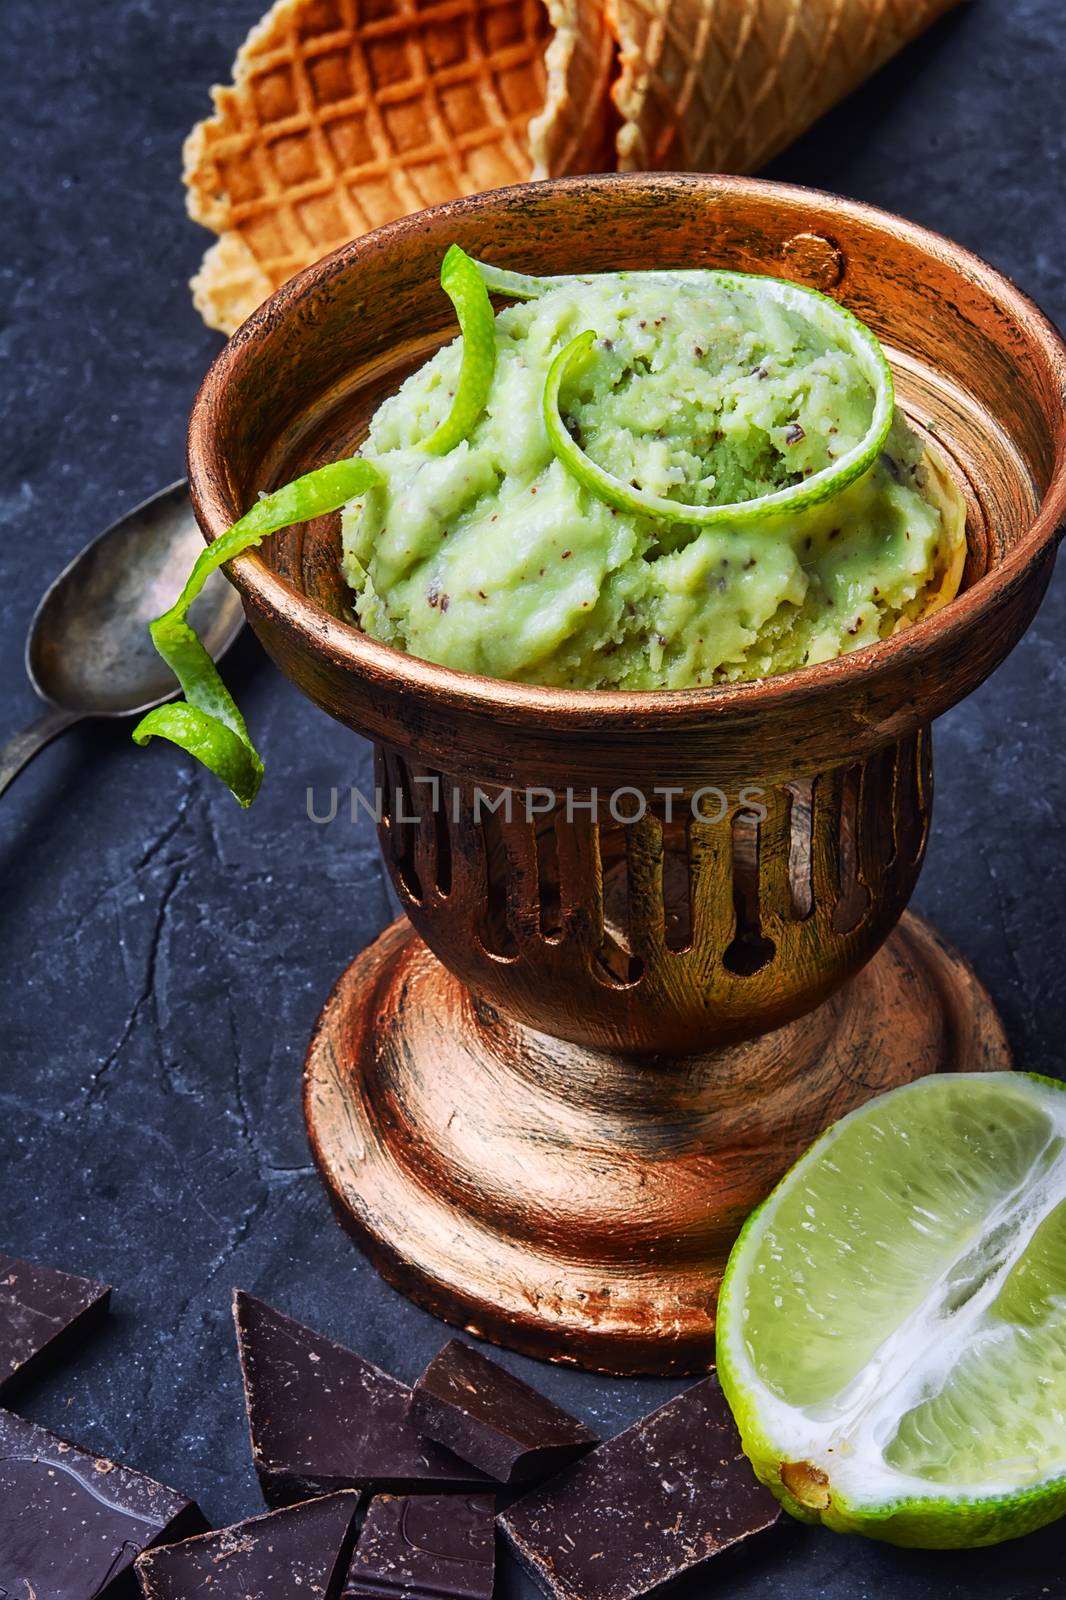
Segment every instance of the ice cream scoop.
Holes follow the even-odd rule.
[[[886,638],[955,595],[965,553],[965,506],[950,475],[895,404],[891,371],[876,337],[835,301],[785,280],[705,268],[530,278],[481,266],[492,292],[519,300],[496,317],[496,363],[471,423],[443,456],[427,449],[464,386],[469,337],[439,351],[375,413],[362,452],[381,469],[384,484],[344,511],[343,564],[363,630],[379,641],[454,670],[564,688],[674,690],[759,678],[823,662]]]

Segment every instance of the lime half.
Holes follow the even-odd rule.
[[[1066,1087],[1026,1073],[933,1076],[884,1095],[845,1117],[813,1145],[748,1221],[729,1259],[718,1310],[717,1357],[720,1377],[757,1475],[798,1518],[907,1545],[949,1548],[993,1543],[1031,1531],[1066,1512]]]

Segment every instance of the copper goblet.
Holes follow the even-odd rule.
[[[307,1059],[306,1108],[313,1149],[340,1214],[387,1278],[445,1318],[519,1350],[617,1372],[690,1372],[710,1364],[716,1282],[739,1223],[816,1132],[870,1095],[928,1072],[1009,1066],[1003,1027],[969,968],[905,909],[922,863],[932,801],[931,721],[978,685],[1023,634],[1049,581],[1066,497],[1066,349],[1036,308],[988,266],[931,233],[865,206],[787,186],[715,176],[579,178],[497,191],[404,219],[353,243],[295,278],[243,327],[209,372],[190,422],[190,483],[204,535],[213,539],[265,488],[354,447],[378,401],[454,330],[436,274],[453,239],[476,257],[538,273],[706,265],[793,276],[834,293],[876,330],[890,352],[901,405],[928,432],[967,496],[969,552],[963,592],[947,609],[889,640],[826,664],[744,685],[670,693],[565,692],[462,675],[387,649],[358,631],[339,569],[336,518],[291,530],[233,566],[252,626],[277,664],[321,707],[377,743],[383,852],[407,914],[344,972],[321,1016]],[[586,803],[624,789],[628,825]],[[740,798],[757,789],[762,816]]]

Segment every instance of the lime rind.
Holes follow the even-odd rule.
[[[1057,1365],[1062,1366],[1066,1279],[1061,1297],[1054,1294],[1053,1272],[1062,1258],[1061,1236],[1049,1239],[1049,1227],[1066,1206],[1066,1162],[1061,1158],[1066,1127],[1066,1085],[1035,1074],[962,1074],[920,1081],[855,1111],[824,1133],[747,1221],[731,1253],[719,1296],[717,1350],[718,1372],[757,1476],[797,1519],[906,1545],[953,1548],[995,1543],[1042,1527],[1066,1512],[1066,1432],[1059,1459],[1035,1481],[966,1481],[949,1488],[929,1475],[897,1469],[884,1456],[909,1416],[920,1418],[911,1435],[926,1445],[937,1436],[920,1410],[938,1398],[937,1376],[955,1378],[954,1355],[994,1350],[1012,1302],[1006,1288],[1032,1268],[1026,1304],[1032,1313],[1044,1306],[1043,1335],[1056,1340]],[[1047,1119],[1051,1133],[1046,1157],[1028,1194],[1019,1196],[1009,1178],[1018,1242],[961,1308],[962,1323],[926,1319],[924,1343],[920,1319],[904,1322],[903,1365],[927,1380],[910,1386],[915,1408],[894,1404],[891,1384],[881,1398],[881,1426],[854,1429],[812,1426],[810,1414],[773,1392],[760,1377],[750,1348],[748,1288],[754,1272],[763,1271],[772,1224],[787,1201],[807,1192],[800,1187],[835,1160],[832,1147],[874,1108],[902,1110],[902,1097],[933,1096],[928,1109],[939,1114],[936,1099],[960,1092],[987,1103],[989,1116],[1026,1102]],[[799,1462],[814,1470],[812,1482],[797,1484],[792,1468]],[[1011,1384],[1002,1381],[994,1392],[1001,1412]],[[938,1294],[958,1281],[945,1272],[934,1289]],[[963,1411],[962,1423],[979,1431],[983,1416],[968,1420]],[[1058,1415],[1055,1393],[1044,1402]],[[788,1325],[797,1346],[805,1337]],[[1041,1369],[1030,1388],[1047,1381]],[[958,1426],[957,1407],[947,1413]]]
[[[337,510],[356,496],[383,482],[381,471],[369,460],[353,457],[318,468],[264,497],[199,555],[176,602],[151,623],[149,630],[155,648],[174,674],[185,699],[155,707],[139,720],[130,737],[142,747],[158,736],[180,747],[211,770],[226,785],[243,808],[252,805],[264,773],[263,762],[250,737],[245,721],[225,685],[214,661],[186,619],[190,608],[210,574],[282,529]]]
[[[570,279],[532,276],[497,267],[475,260],[474,264],[488,292],[508,299],[527,300],[538,298]]]
[[[824,295],[778,279],[715,270],[704,275],[748,294],[762,294],[842,342],[859,366],[874,396],[870,423],[863,437],[837,460],[798,483],[752,499],[712,505],[691,505],[633,487],[599,465],[583,450],[567,429],[560,406],[561,389],[569,377],[592,355],[597,336],[590,329],[578,335],[556,355],[547,375],[542,401],[543,421],[554,452],[571,475],[595,496],[618,510],[684,525],[707,526],[751,526],[781,515],[794,515],[829,500],[871,469],[885,446],[895,413],[894,385],[888,361],[875,336],[852,313]]]
[[[441,285],[451,300],[459,322],[463,348],[460,371],[452,406],[448,415],[424,442],[422,448],[429,454],[444,455],[467,438],[486,407],[491,392],[496,363],[496,338],[495,319],[485,283],[476,263],[457,245],[452,244],[443,258],[440,277]]]

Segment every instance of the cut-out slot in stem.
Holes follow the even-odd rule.
[[[482,813],[481,824],[485,869],[485,896],[479,919],[479,939],[487,954],[512,961],[518,954],[518,944],[508,916],[508,860],[501,818],[495,811],[486,810]]]
[[[862,768],[855,764],[845,771],[841,793],[839,858],[840,870],[840,892],[833,910],[832,927],[834,932],[842,934],[854,931],[868,914],[871,903],[870,891],[860,880],[859,859],[859,836],[861,821],[859,812]]]
[[[800,921],[806,920],[812,913],[814,904],[813,885],[812,821],[813,805],[813,780],[804,778],[786,786],[790,797],[788,871],[790,908],[793,919]]]
[[[604,917],[603,937],[595,958],[594,971],[600,979],[615,987],[628,987],[638,983],[644,972],[644,962],[633,952],[630,935],[630,890],[627,852],[626,827],[612,822],[601,823],[597,829],[602,872]]]
[[[450,817],[454,802],[454,788],[449,780],[440,775],[437,802],[433,812],[436,864],[436,883],[441,897],[447,897],[451,893],[453,873]]]
[[[732,829],[733,889],[737,931],[735,937],[724,953],[723,962],[727,970],[738,976],[751,976],[766,966],[776,955],[776,944],[762,934],[760,916],[759,861],[759,820],[754,814],[741,810],[734,815]]]
[[[417,818],[413,790],[406,764],[396,752],[385,752],[385,782],[383,788],[383,814],[387,814],[393,866],[401,893],[416,902],[422,902],[423,888],[417,865],[417,852],[421,824]]]
[[[692,896],[693,888],[693,876],[690,852],[690,838],[691,818],[663,823],[663,871],[664,941],[668,949],[680,953],[691,948],[693,937]]]

